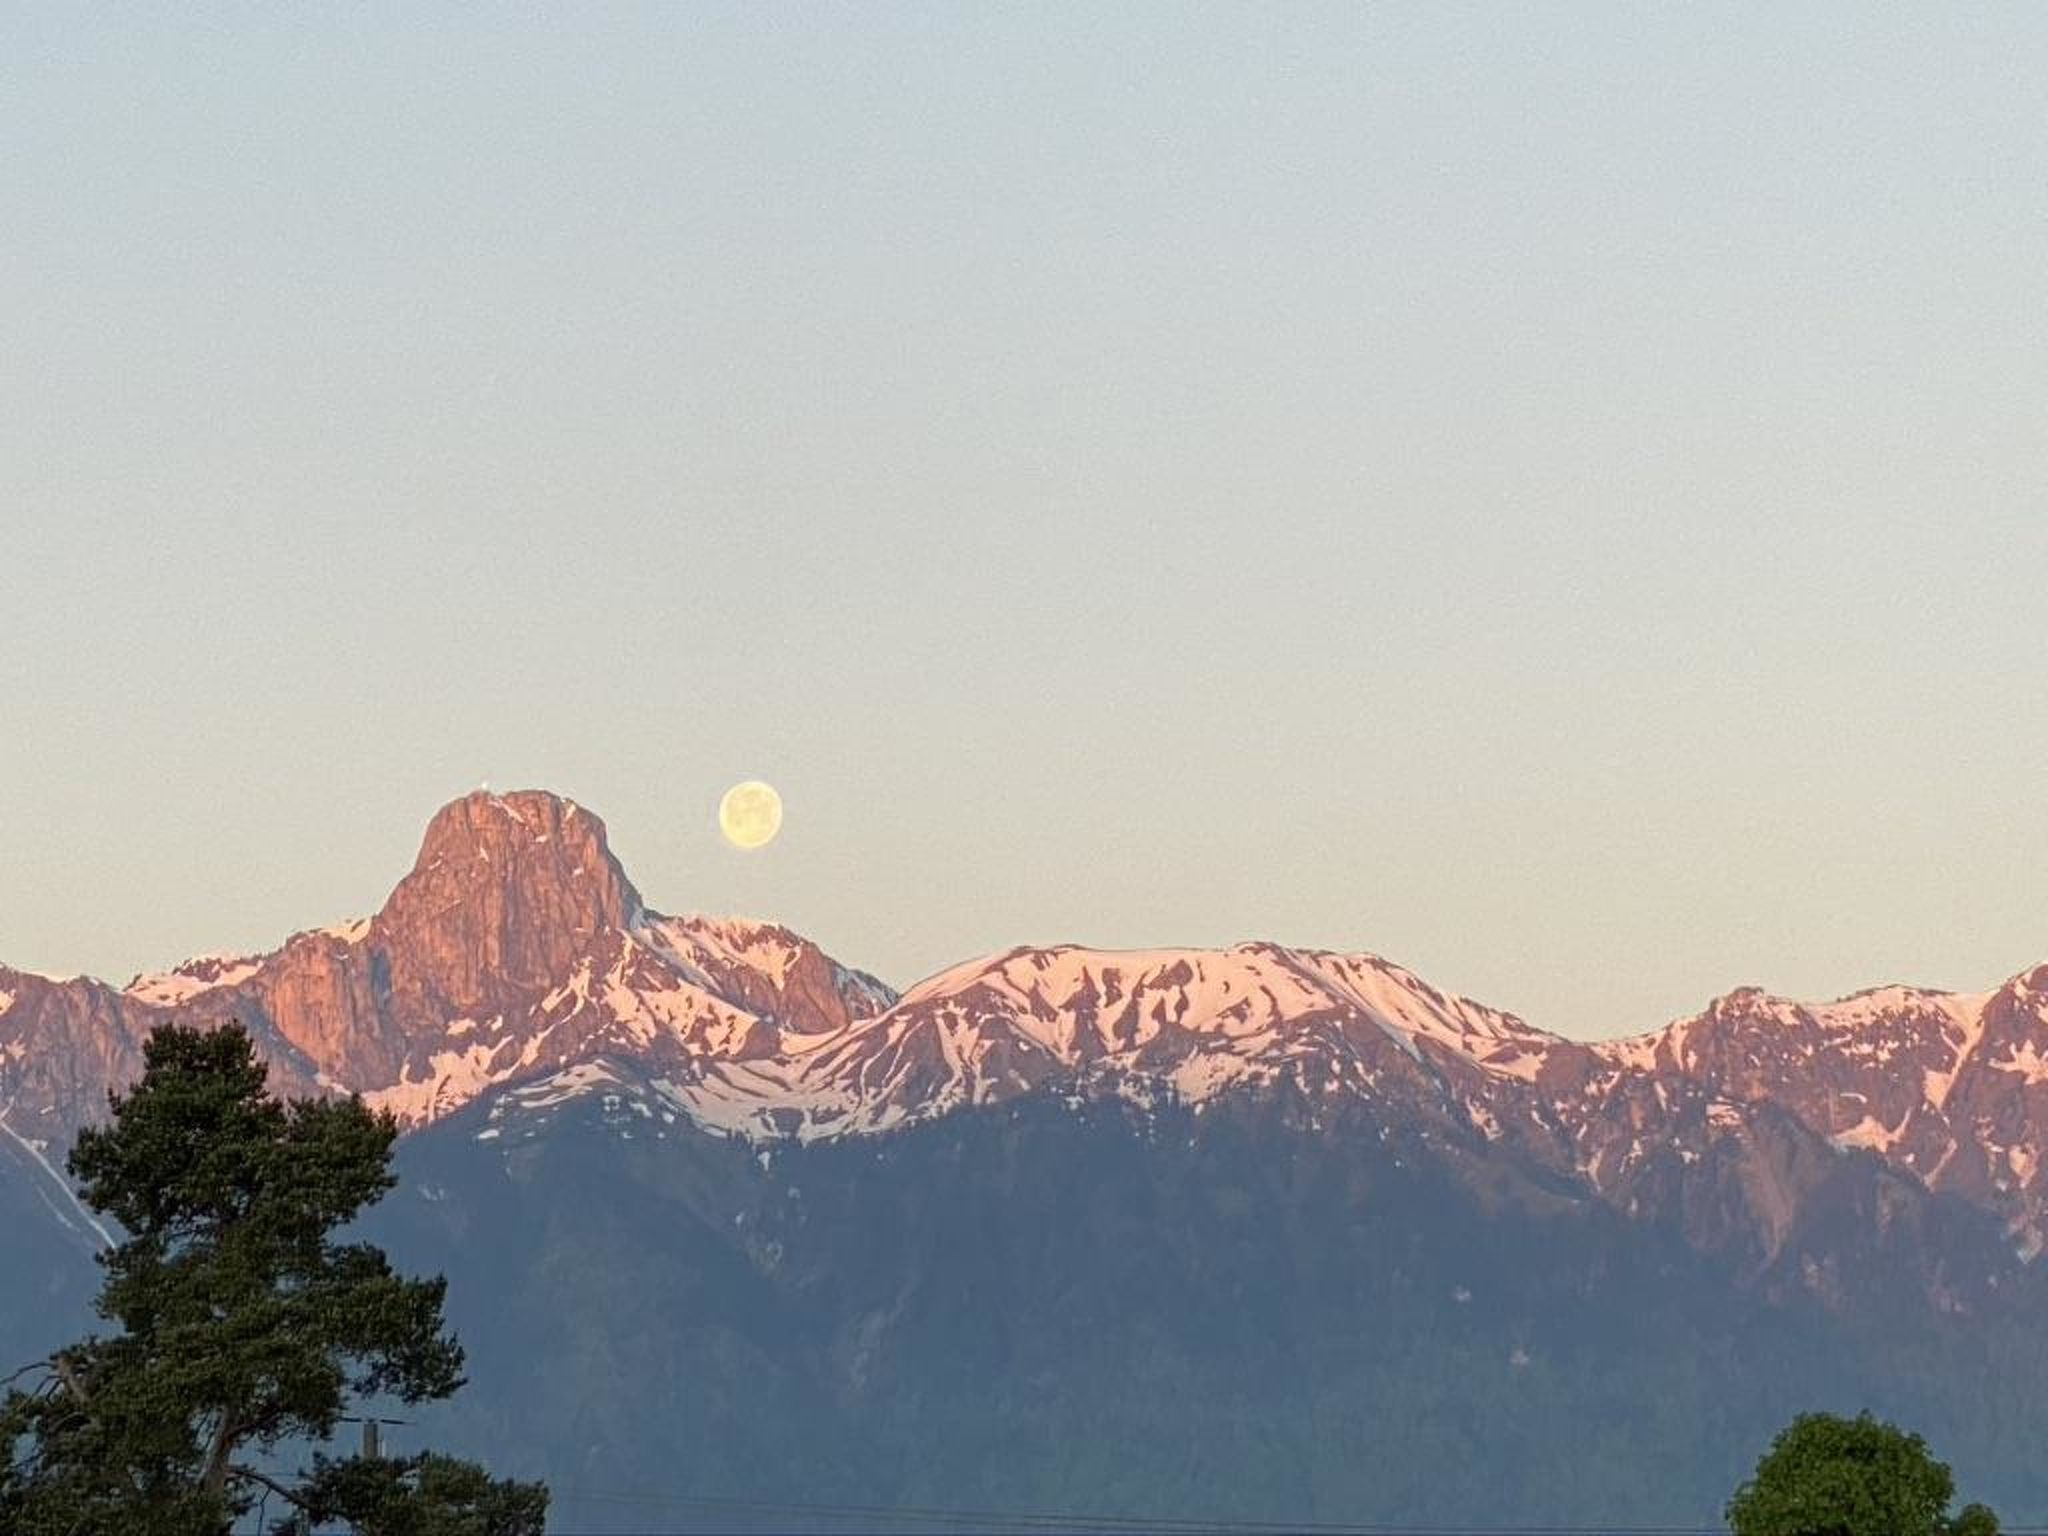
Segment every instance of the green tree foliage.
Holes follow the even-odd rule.
[[[475,1464],[431,1454],[403,1459],[315,1459],[314,1473],[297,1491],[300,1510],[279,1527],[275,1536],[304,1536],[324,1525],[338,1523],[379,1536],[519,1536],[542,1529],[549,1498],[540,1485],[493,1480]]]
[[[1725,1511],[1734,1536],[1997,1536],[1998,1520],[1986,1506],[1972,1503],[1952,1518],[1947,1512],[1955,1491],[1951,1469],[1932,1455],[1922,1438],[1863,1413],[1853,1420],[1825,1414],[1803,1414],[1777,1436],[1751,1479],[1737,1491]]]
[[[355,1099],[276,1101],[244,1030],[164,1027],[147,1042],[142,1080],[111,1100],[111,1124],[82,1133],[68,1163],[87,1203],[125,1228],[126,1240],[106,1255],[98,1312],[118,1330],[63,1348],[0,1401],[0,1530],[22,1536],[219,1536],[267,1489],[306,1532],[332,1520],[352,1520],[366,1536],[523,1536],[542,1530],[547,1494],[539,1486],[495,1482],[476,1467],[435,1457],[408,1461],[318,1460],[309,1476],[284,1477],[272,1465],[291,1444],[328,1440],[354,1396],[387,1396],[409,1404],[449,1397],[461,1384],[462,1350],[443,1328],[444,1281],[402,1278],[374,1245],[338,1240],[335,1233],[390,1189],[395,1123]]]

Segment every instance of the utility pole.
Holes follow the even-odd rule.
[[[361,1424],[361,1457],[366,1460],[381,1460],[383,1456],[381,1429],[386,1426],[400,1427],[410,1422],[390,1418],[344,1416],[339,1422]]]
[[[383,1452],[381,1431],[384,1426],[401,1427],[410,1421],[364,1415],[360,1416],[342,1416],[337,1422],[344,1423],[358,1423],[361,1427],[361,1458],[367,1461],[383,1460]],[[352,1536],[360,1536],[359,1528],[350,1525]]]

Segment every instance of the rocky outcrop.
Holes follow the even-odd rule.
[[[141,1044],[162,1013],[131,1001],[104,984],[88,979],[57,980],[0,967],[0,1127],[59,1150],[67,1146],[79,1126],[101,1111],[108,1088],[130,1080],[141,1068]]]
[[[705,1060],[772,1058],[790,1041],[830,1035],[885,1008],[894,994],[784,929],[650,913],[610,850],[603,821],[572,801],[541,792],[470,795],[447,806],[430,821],[416,862],[375,916],[295,935],[269,955],[201,958],[116,991],[97,981],[18,977],[0,1008],[0,1105],[60,1147],[140,1070],[140,1040],[166,1019],[204,1027],[237,1021],[253,1033],[282,1092],[356,1091],[414,1125],[447,1113],[485,1090],[614,1051],[688,1080]]]

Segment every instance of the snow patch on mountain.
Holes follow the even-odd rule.
[[[791,1139],[808,1142],[856,1132],[877,1133],[895,1128],[911,1117],[911,1107],[901,1104],[865,1105],[832,1082],[806,1078],[802,1069],[778,1060],[711,1062],[695,1081],[657,1080],[654,1086],[667,1102],[702,1128],[763,1142]]]
[[[692,981],[660,973],[630,972],[636,951],[626,946],[605,978],[599,998],[605,1010],[635,1040],[646,1045],[663,1035],[680,1042],[695,1039],[714,1054],[731,1054],[745,1047],[760,1025],[759,1017],[731,1005]]]
[[[516,1083],[493,1100],[486,1125],[477,1135],[478,1140],[493,1140],[513,1130],[515,1139],[530,1139],[558,1107],[594,1095],[608,1105],[618,1102],[622,1095],[636,1092],[644,1098],[645,1086],[636,1084],[624,1068],[611,1059],[600,1057],[582,1061],[543,1076]]]
[[[1866,1115],[1849,1129],[1836,1133],[1830,1138],[1837,1147],[1866,1149],[1886,1154],[1899,1139],[1904,1129],[1904,1123],[1894,1127],[1886,1127],[1873,1117]]]
[[[202,955],[187,960],[166,972],[136,976],[124,990],[125,995],[153,1006],[173,1006],[212,990],[235,985],[254,976],[261,967],[264,957],[240,955]]]
[[[399,1083],[364,1094],[365,1102],[375,1109],[386,1110],[407,1124],[426,1124],[460,1108],[498,1080],[494,1065],[503,1045],[479,1043],[465,1048],[436,1052],[416,1077],[409,1066]]]
[[[800,937],[782,926],[744,918],[699,916],[664,920],[650,925],[674,943],[680,952],[694,945],[712,949],[734,964],[747,966],[779,985],[786,983],[806,944]]]
[[[1666,1038],[1664,1031],[1595,1042],[1589,1047],[1599,1058],[1610,1065],[1636,1073],[1647,1073],[1656,1069],[1659,1052]]]
[[[1215,1048],[1189,1056],[1166,1073],[1164,1078],[1181,1101],[1200,1106],[1221,1094],[1248,1083],[1270,1083],[1277,1074],[1275,1067],[1256,1062],[1227,1048]]]
[[[1990,1066],[1997,1071],[2014,1075],[2030,1086],[2048,1079],[2048,1057],[2041,1053],[2032,1039],[2020,1042],[2006,1058],[1990,1062]]]
[[[1970,995],[1946,995],[1940,1004],[1949,1015],[1954,1029],[1944,1033],[1944,1040],[1953,1036],[1953,1054],[1945,1069],[1927,1069],[1923,1074],[1923,1097],[1928,1104],[1938,1110],[1945,1107],[1958,1077],[1982,1040],[1985,1030],[1985,1013],[1991,1001],[1991,994]]]
[[[0,1132],[21,1149],[55,1189],[62,1203],[52,1199],[48,1188],[38,1184],[38,1192],[46,1206],[67,1226],[74,1226],[73,1215],[94,1234],[104,1248],[111,1250],[116,1245],[109,1230],[83,1202],[70,1181],[50,1162],[44,1143],[23,1136],[8,1123],[5,1111],[0,1111]]]

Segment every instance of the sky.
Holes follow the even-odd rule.
[[[654,906],[774,917],[897,983],[1013,943],[1222,944],[1253,938],[1388,954],[1433,980],[1579,1037],[1648,1029],[1742,983],[1823,998],[1891,980],[1981,989],[2048,955],[2048,10],[2038,6],[1034,5],[120,8],[9,7],[0,22],[0,960],[115,978],[373,910],[408,867],[433,809],[476,786],[556,788],[593,808]],[[716,837],[719,792],[758,775],[786,797],[783,836],[750,855]]]

